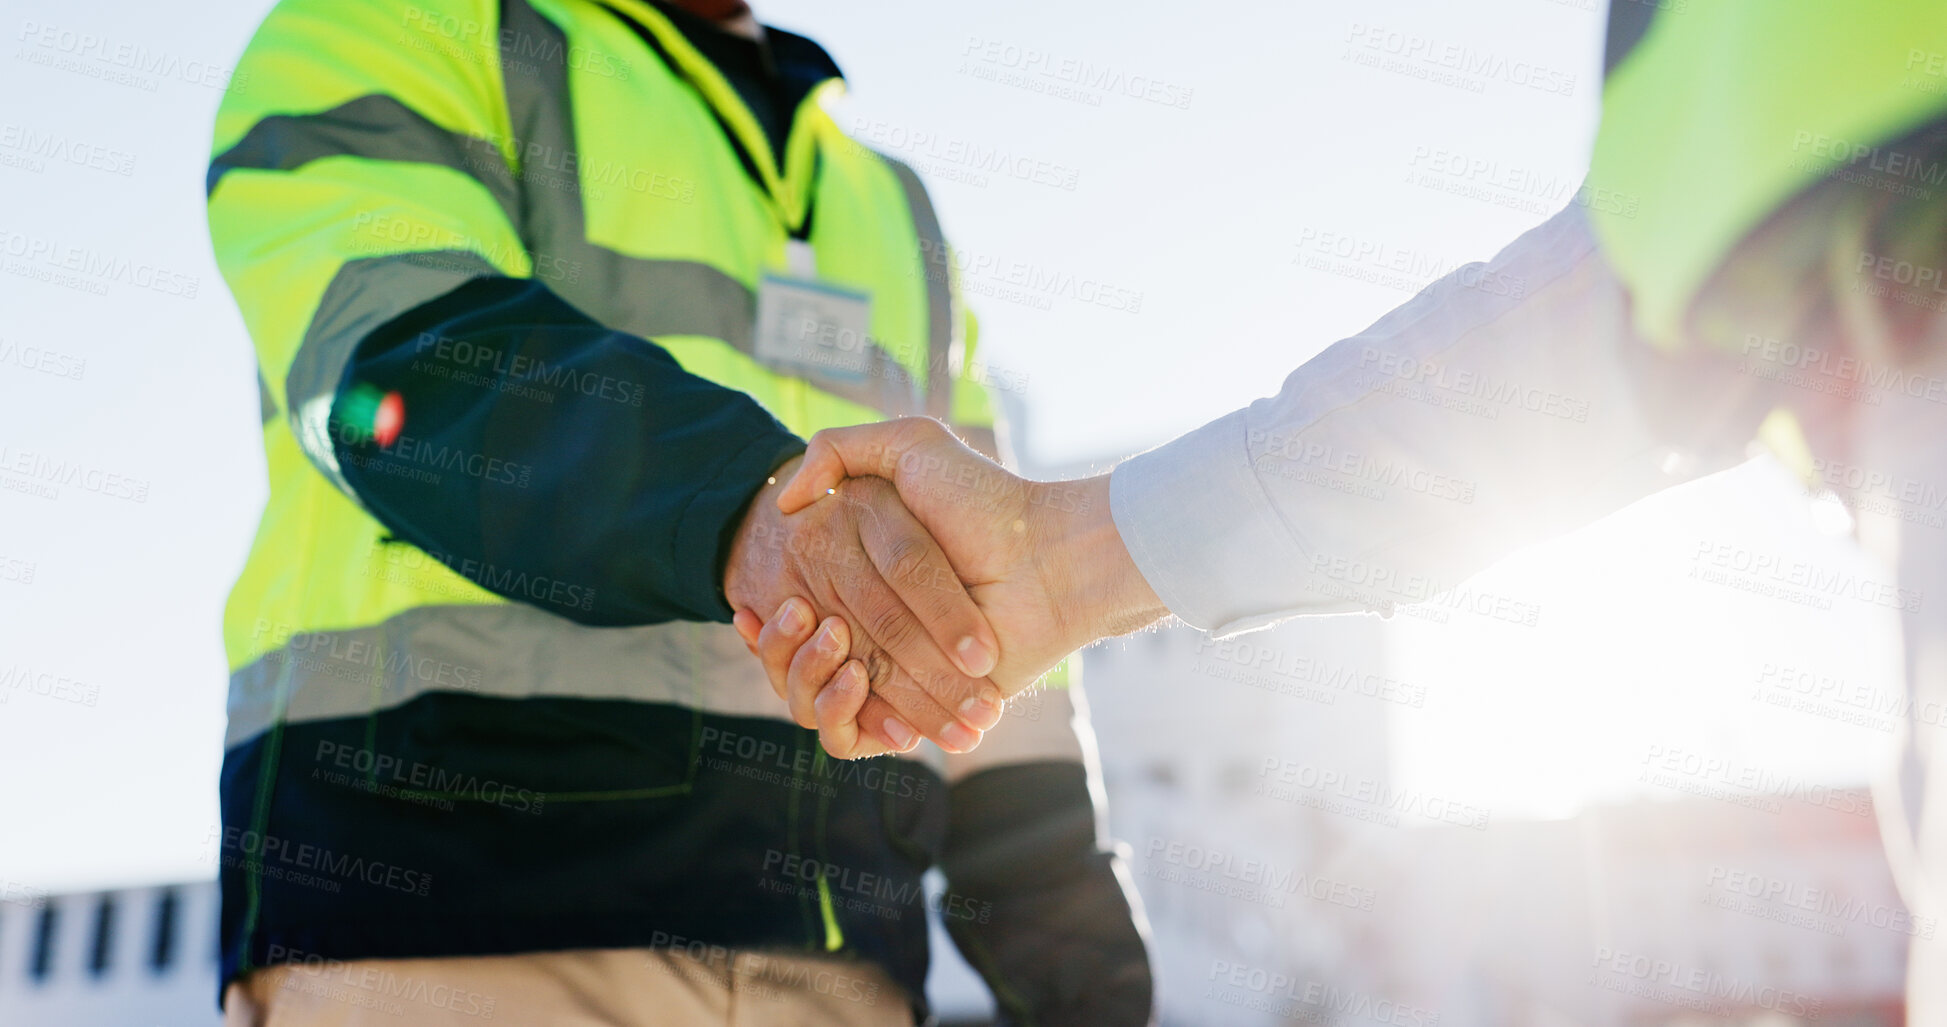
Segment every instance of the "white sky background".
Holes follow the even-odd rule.
[[[1406,299],[1411,291],[1297,266],[1301,242],[1335,231],[1434,271],[1487,255],[1544,216],[1413,185],[1414,158],[1443,150],[1572,182],[1585,170],[1599,87],[1600,13],[1545,0],[1451,4],[1389,0],[1228,7],[1217,17],[1189,5],[1011,0],[970,5],[774,0],[759,15],[826,42],[853,82],[840,124],[917,165],[930,182],[948,234],[967,255],[1141,296],[1139,314],[1044,292],[1046,309],[973,292],[989,359],[1027,387],[1029,454],[1041,463],[1125,456],[1274,390],[1292,367]],[[98,35],[191,62],[231,66],[268,3],[8,2],[0,21],[0,323],[0,468],[25,451],[148,482],[143,503],[63,485],[54,500],[0,489],[0,672],[54,673],[94,689],[93,707],[10,689],[0,721],[0,884],[55,888],[204,875],[221,749],[225,670],[218,629],[222,601],[247,547],[264,494],[250,346],[208,250],[201,189],[217,89],[159,75],[151,92],[36,62],[68,56],[34,42],[30,22]],[[1594,798],[1660,793],[1633,782],[1652,744],[1811,780],[1863,781],[1887,736],[1750,701],[1757,668],[1771,661],[1897,689],[1887,649],[1889,615],[1848,601],[1818,613],[1684,580],[1699,540],[1753,539],[1751,547],[1881,577],[1842,540],[1819,535],[1782,474],[1760,465],[1665,495],[1591,529],[1512,559],[1475,583],[1542,605],[1541,626],[1523,629],[1470,617],[1400,627],[1399,673],[1428,687],[1428,708],[1398,717],[1397,783],[1466,798],[1505,816],[1563,814]],[[1491,79],[1477,93],[1347,61],[1355,23],[1548,66],[1576,79],[1568,97]],[[195,278],[194,299],[109,281],[105,297],[13,274],[20,240],[82,247]],[[1182,110],[1095,88],[1100,105],[1049,96],[968,73],[1049,70],[1067,60],[1098,73],[1157,80],[1190,103]],[[35,159],[4,133],[57,133],[134,157],[128,176]],[[957,162],[969,146],[1045,163],[1071,190]],[[4,348],[41,346],[86,362],[79,381],[28,370]],[[4,577],[9,559],[33,565],[31,583]],[[985,40],[1003,44],[997,63],[980,60]]]

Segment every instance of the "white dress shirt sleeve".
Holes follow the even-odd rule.
[[[1579,206],[1572,206],[1518,238],[1491,261],[1458,268],[1360,334],[1336,343],[1290,374],[1281,391],[1116,467],[1110,482],[1112,517],[1137,566],[1171,611],[1193,626],[1227,635],[1301,614],[1391,611],[1395,605],[1432,599],[1509,552],[1588,522],[1699,470],[1649,428],[1632,394],[1631,376],[1622,365],[1625,347],[1644,345],[1631,337],[1627,294],[1600,253]],[[1534,616],[1513,601],[1515,608],[1493,612],[1509,620]]]

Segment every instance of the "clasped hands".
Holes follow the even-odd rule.
[[[736,611],[734,624],[798,724],[819,730],[821,743],[832,756],[849,759],[911,750],[923,736],[954,752],[970,751],[1000,720],[1006,698],[1028,687],[1066,656],[1102,637],[1139,629],[1167,613],[1122,546],[1109,512],[1108,476],[1054,484],[1027,481],[967,446],[936,420],[910,418],[819,432],[801,458],[782,466],[751,504],[733,541],[726,567],[725,594]]]

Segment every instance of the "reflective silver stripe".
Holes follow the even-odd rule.
[[[915,172],[904,163],[883,154],[878,155],[894,169],[906,196],[919,243],[921,266],[928,288],[928,367],[925,409],[928,415],[944,420],[950,419],[953,372],[959,366],[963,341],[951,286],[951,260],[941,227],[926,190]]]
[[[588,249],[578,175],[578,155],[569,114],[571,99],[566,58],[569,51],[564,33],[524,0],[502,0],[500,7],[501,30],[498,37],[506,102],[516,154],[545,154],[548,164],[563,165],[537,181],[533,162],[523,162],[517,173],[519,215],[515,223],[531,251],[565,257],[585,257],[581,250]],[[564,282],[551,279],[538,268],[536,274],[559,293]]]
[[[330,410],[346,368],[358,344],[375,329],[412,308],[444,294],[476,277],[500,274],[487,260],[470,252],[453,250],[387,255],[345,262],[326,288],[293,361],[286,380],[286,399],[292,430],[311,462],[347,495],[357,498],[338,467],[329,430]]]
[[[580,290],[601,298],[599,319],[611,328],[649,339],[662,335],[686,335],[719,338],[742,352],[754,353],[755,296],[751,290],[719,269],[692,261],[633,259],[590,244],[593,279]]]
[[[319,158],[337,156],[431,164],[451,168],[480,181],[511,219],[516,211],[517,191],[512,174],[498,148],[486,140],[446,130],[391,96],[376,94],[355,98],[327,111],[301,115],[273,115],[259,120],[237,143],[213,160],[206,175],[206,195],[213,194],[223,176],[234,169],[291,171]]]
[[[555,288],[610,328],[648,339],[666,335],[693,335],[719,339],[756,361],[841,398],[895,417],[920,411],[918,378],[875,342],[866,342],[868,363],[862,379],[839,378],[798,364],[776,365],[758,355],[754,333],[756,298],[752,290],[719,270],[701,263],[633,258],[589,244],[585,259],[596,271],[578,286]]]
[[[754,337],[756,298],[751,288],[717,268],[696,262],[632,257],[588,242],[584,207],[573,161],[557,157],[538,179],[524,165],[518,176],[518,227],[536,255],[559,259],[536,260],[536,275],[569,302],[609,328],[647,339],[681,335],[719,339],[760,363]],[[502,0],[500,43],[507,104],[519,152],[575,155],[566,35],[524,0]],[[821,390],[893,417],[921,411],[917,378],[879,345],[871,342],[864,380],[851,380],[795,366],[774,368],[782,375],[804,381]]]
[[[417,607],[370,627],[292,634],[282,645],[231,675],[226,748],[249,740],[273,725],[281,696],[286,724],[365,715],[397,707],[429,693],[446,692],[510,699],[533,697],[608,699],[673,703],[724,715],[785,718],[785,708],[770,687],[760,664],[750,657],[731,626],[712,623],[678,622],[630,628],[586,627],[521,603]]]

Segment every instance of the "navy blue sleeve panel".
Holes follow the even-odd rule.
[[[1083,765],[1070,761],[1044,761],[995,767],[977,772],[950,786],[950,826],[940,862],[950,888],[941,915],[957,946],[993,991],[1005,1024],[1145,1025],[1151,1022],[1153,984],[1143,935],[1136,923],[1135,908],[1117,871],[1119,856],[1098,843],[1096,820]]]
[[[623,626],[675,620],[730,621],[720,584],[730,540],[749,501],[772,471],[805,447],[750,396],[685,372],[667,351],[648,341],[604,328],[535,280],[480,277],[383,325],[359,343],[334,402],[333,444],[343,475],[367,509],[399,539],[421,548],[458,573],[495,593],[592,625]],[[404,426],[389,446],[381,446],[348,420],[348,398],[396,390],[404,400]]]

